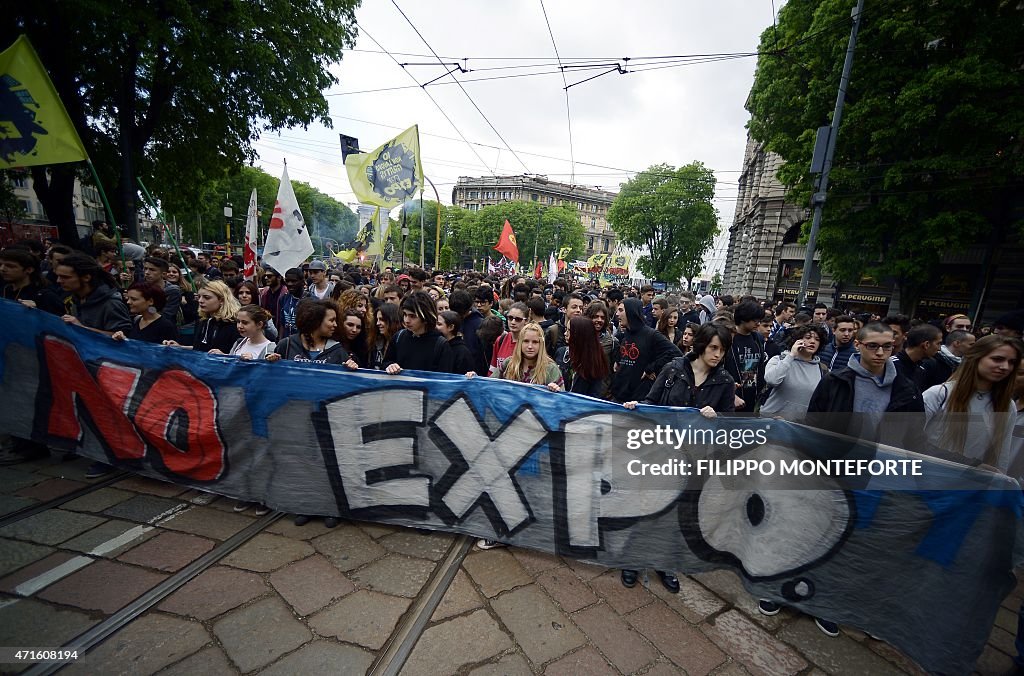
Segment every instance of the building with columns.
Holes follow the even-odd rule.
[[[599,189],[550,181],[545,176],[509,176],[460,177],[452,192],[452,204],[476,212],[483,207],[513,200],[537,203],[546,206],[566,206],[576,209],[585,231],[586,255],[615,252],[617,238],[607,221],[607,212],[617,194]]]
[[[810,207],[786,202],[784,187],[775,174],[784,161],[748,135],[733,224],[730,229],[722,292],[736,297],[749,294],[761,299],[794,300],[799,292],[806,248],[799,240],[803,224],[811,219]],[[990,322],[1003,313],[1024,307],[1024,237],[1018,232],[1008,232],[962,250],[946,252],[932,274],[932,281],[916,305],[916,315],[922,318],[938,318],[957,313],[967,314],[981,323]],[[881,315],[897,312],[900,306],[899,290],[892,280],[878,280],[865,276],[857,280],[837,280],[819,266],[817,255],[808,282],[808,303],[820,302],[852,312],[869,312]],[[1019,203],[1016,212],[1024,219],[1024,203]],[[825,205],[825,219],[830,207]]]

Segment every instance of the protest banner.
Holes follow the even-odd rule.
[[[897,646],[929,671],[969,674],[984,645],[1003,597],[1015,586],[1013,566],[1021,562],[1022,493],[1015,482],[1003,476],[770,419],[722,417],[709,421],[692,410],[643,407],[636,411],[593,399],[506,381],[412,372],[395,375],[298,362],[254,362],[131,341],[118,342],[10,301],[0,301],[0,430],[161,479],[295,513],[331,515],[468,534],[609,566],[697,572],[723,568],[736,572],[751,593],[868,632]]]

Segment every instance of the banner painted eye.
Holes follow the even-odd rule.
[[[849,495],[828,477],[789,477],[784,480],[777,477],[754,474],[748,476],[709,477],[690,506],[695,508],[698,529],[685,529],[684,533],[693,551],[706,560],[729,562],[740,566],[748,578],[771,578],[793,575],[822,561],[832,554],[845,539],[852,527],[851,501]],[[795,451],[774,447],[762,447],[741,457],[764,459],[791,461],[798,455]]]

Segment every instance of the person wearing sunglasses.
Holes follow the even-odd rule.
[[[497,377],[505,363],[513,354],[521,331],[530,315],[530,310],[524,302],[516,302],[510,306],[506,317],[508,324],[508,331],[504,333],[495,340],[488,375],[492,377]]]

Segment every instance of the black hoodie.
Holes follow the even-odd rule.
[[[110,332],[122,331],[126,333],[132,329],[132,323],[127,306],[123,300],[120,291],[105,284],[99,284],[84,300],[74,296],[74,314],[84,326]]]
[[[402,329],[393,337],[394,350],[389,352],[388,357],[385,361],[385,368],[392,363],[398,363],[403,370],[414,370],[447,373],[452,373],[454,366],[454,351],[442,334],[432,329],[419,336],[406,329]]]
[[[628,298],[623,301],[624,312],[629,325],[628,329],[623,328],[619,338],[620,344],[618,369],[612,379],[611,387],[613,398],[620,402],[644,400],[653,384],[653,378],[644,378],[645,374],[658,374],[674,358],[682,355],[679,349],[662,334],[646,325],[641,312],[641,301],[634,298]]]

